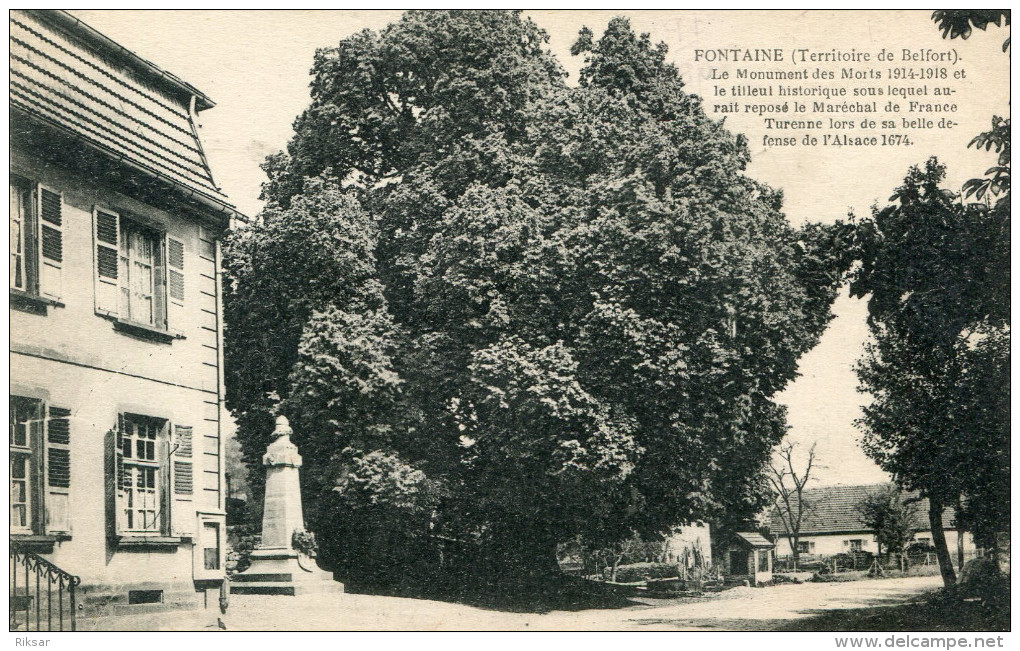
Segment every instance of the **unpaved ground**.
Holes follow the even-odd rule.
[[[833,609],[879,608],[913,602],[940,585],[940,577],[913,577],[909,578],[832,583],[790,584],[765,588],[735,588],[699,601],[646,599],[623,608],[582,610],[576,612],[556,611],[542,614],[508,613],[447,602],[354,594],[324,596],[270,597],[233,595],[226,616],[213,609],[200,614],[169,614],[157,617],[123,618],[104,621],[101,628],[123,630],[207,630],[223,628],[236,631],[284,630],[311,630],[328,631],[355,630],[770,630],[788,625],[793,620],[812,617]]]

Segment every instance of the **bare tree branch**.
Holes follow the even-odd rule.
[[[790,546],[795,571],[799,560],[799,552],[798,548],[801,529],[805,514],[810,510],[810,506],[803,498],[805,487],[812,477],[811,472],[816,467],[820,467],[816,462],[816,450],[817,442],[813,443],[809,449],[806,464],[802,472],[797,471],[794,458],[795,442],[785,442],[777,449],[769,467],[771,472],[768,479],[776,493],[777,502],[776,507],[787,533],[787,539]]]

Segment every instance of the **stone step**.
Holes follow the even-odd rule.
[[[230,593],[241,595],[277,595],[292,596],[302,594],[342,594],[344,590],[343,584],[335,581],[309,581],[287,582],[260,582],[253,581],[236,584],[231,584]]]
[[[289,573],[243,573],[234,575],[230,578],[231,583],[240,582],[288,582],[293,581],[293,574]]]
[[[243,595],[247,594],[260,595],[283,595],[292,596],[297,594],[295,585],[291,582],[284,583],[266,582],[257,582],[253,581],[248,583],[231,584],[230,593]]]
[[[195,610],[195,604],[191,602],[165,601],[167,602],[140,604],[113,604],[108,612],[108,616],[123,616]]]

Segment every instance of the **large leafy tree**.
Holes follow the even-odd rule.
[[[288,152],[267,160],[266,213],[231,241],[229,312],[242,325],[230,326],[229,405],[241,414],[238,432],[252,459],[263,443],[261,425],[274,407],[292,415],[306,459],[308,498],[325,551],[343,566],[346,551],[443,541],[488,559],[483,565],[507,576],[552,571],[557,543],[582,535],[594,544],[610,544],[637,532],[657,533],[679,523],[757,511],[769,497],[763,473],[770,451],[785,433],[785,413],[772,397],[795,377],[797,359],[818,341],[840,281],[830,228],[792,228],[781,213],[782,194],[746,177],[747,144],[707,116],[658,47],[617,18],[598,42],[584,30],[573,52],[587,55],[579,87],[567,87],[561,68],[545,49],[546,35],[517,12],[411,12],[382,32],[357,34],[316,55],[312,104],[297,121]],[[388,539],[374,524],[382,520],[407,530]],[[256,268],[291,272],[272,282],[261,279]],[[243,337],[257,334],[266,345],[250,346]],[[309,245],[291,234],[308,233]]]
[[[858,370],[862,385],[875,399],[864,411],[865,450],[908,489],[916,489],[930,500],[930,522],[946,585],[956,582],[940,527],[944,507],[962,504],[962,512],[974,515],[965,521],[983,544],[993,544],[994,532],[1008,529],[1009,442],[1008,425],[1009,311],[1008,280],[1009,268],[1008,245],[999,239],[1008,231],[1008,215],[985,205],[963,205],[953,193],[939,187],[945,169],[933,159],[922,169],[913,167],[894,197],[897,202],[857,224],[863,263],[852,283],[852,293],[869,297],[869,321],[872,337]]]
[[[869,299],[869,322],[872,338],[858,369],[862,389],[875,397],[861,420],[865,451],[904,486],[930,499],[929,519],[945,585],[950,588],[956,581],[941,526],[944,507],[957,506],[957,523],[972,531],[979,545],[995,547],[996,533],[1009,530],[1009,503],[1010,161],[1010,120],[994,117],[991,130],[975,137],[970,146],[997,152],[999,158],[983,177],[965,182],[962,196],[940,187],[946,169],[933,158],[923,167],[913,167],[891,199],[892,204],[857,222],[851,256],[862,262],[852,275],[851,294]],[[933,14],[945,37],[969,37],[972,25],[984,30],[988,24],[1009,24],[1008,12],[946,11]]]

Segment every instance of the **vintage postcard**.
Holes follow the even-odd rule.
[[[432,10],[142,11],[10,10],[10,167],[9,624],[15,646],[46,646],[54,631],[675,631],[828,632],[837,646],[1004,646],[1010,624],[1010,10],[784,11]]]

